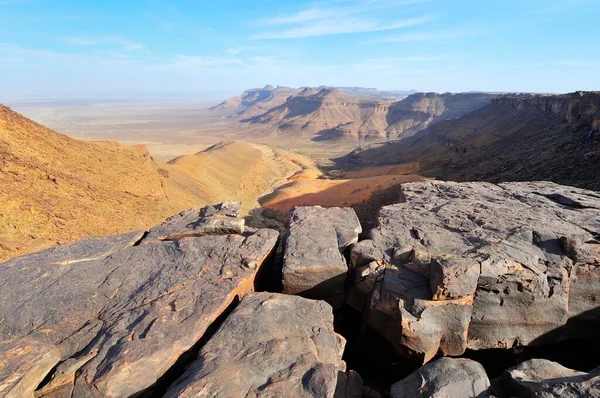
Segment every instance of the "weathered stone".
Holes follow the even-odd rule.
[[[205,236],[131,247],[142,235],[137,233],[82,242],[15,259],[0,265],[0,284],[2,288],[0,303],[0,341],[18,341],[26,337],[58,351],[59,355],[44,368],[46,372],[62,360],[68,361],[59,366],[51,388],[60,388],[63,382],[72,388],[72,396],[122,397],[134,394],[152,385],[187,350],[202,337],[207,328],[235,299],[253,290],[254,280],[265,260],[275,247],[279,235],[276,231],[263,229],[250,236],[232,235]],[[5,374],[6,364],[2,363],[0,374]],[[47,351],[42,350],[38,356],[42,360]],[[24,350],[21,355],[33,355]]]
[[[480,273],[480,263],[474,259],[464,258],[438,258],[431,261],[430,272],[430,284],[433,294],[433,300],[437,300],[456,299],[473,295],[476,289]]]
[[[244,230],[245,219],[239,218],[240,212],[240,202],[230,201],[219,204],[207,206],[199,210],[195,209],[180,212],[180,213],[169,218],[161,224],[152,228],[144,239],[143,244],[151,244],[160,241],[177,240],[187,237],[197,237],[207,235],[232,234],[242,234]]]
[[[45,344],[37,340],[25,337],[12,340],[0,341],[0,396],[7,398],[17,398],[34,397],[34,391],[54,366],[61,358],[59,353],[55,346],[49,344]]]
[[[348,266],[342,253],[350,245],[357,242],[361,227],[353,208],[325,208],[318,206],[310,207],[295,207],[290,216],[289,230],[285,245],[283,263],[283,292],[289,294],[297,294],[310,298],[326,300],[336,308],[343,304],[345,283]]]
[[[254,293],[246,296],[221,326],[217,332],[201,350],[198,357],[166,393],[166,397],[222,396],[227,397],[258,396],[281,397],[334,397],[339,372],[345,370],[345,365],[341,358],[346,340],[334,332],[332,307],[323,301],[313,301],[301,297],[270,293]]]
[[[49,395],[53,398],[56,398],[62,394],[61,389],[65,389],[68,393],[67,396],[71,397],[72,389],[75,378],[75,372],[86,363],[96,356],[97,352],[94,351],[77,358],[69,358],[58,365],[53,373],[49,382],[45,384],[42,388],[35,393],[36,397]]]
[[[365,321],[389,340],[401,354],[408,353],[425,360],[436,354],[460,355],[466,347],[473,349],[502,348],[537,344],[574,336],[573,329],[582,325],[573,321],[585,319],[586,331],[600,326],[600,318],[594,309],[600,299],[600,194],[545,182],[492,184],[486,183],[459,183],[430,181],[402,184],[401,203],[381,208],[378,226],[369,232],[370,240],[356,244],[352,257],[356,263],[355,285],[348,291],[347,302],[357,310],[366,310]],[[372,268],[363,268],[373,256],[368,253],[381,253],[378,276],[371,276]]]
[[[472,312],[471,298],[463,299],[436,301],[415,299],[413,305],[408,305],[401,299],[399,303],[402,334],[400,341],[401,346],[406,348],[410,356],[418,358],[420,362],[425,363],[432,359],[437,354],[453,356],[460,355],[465,351],[467,344],[468,327]]]
[[[600,368],[595,369],[588,373],[573,370],[551,361],[543,359],[531,359],[505,371],[498,386],[494,385],[494,392],[500,396],[532,397],[547,398],[557,398],[600,397]]]
[[[420,368],[404,379],[394,384],[391,389],[391,398],[423,398],[427,397],[446,398],[471,398],[478,397],[488,389],[490,383],[484,368],[477,362],[467,359],[441,358]]]

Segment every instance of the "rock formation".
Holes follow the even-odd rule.
[[[487,105],[496,95],[481,93],[444,94],[430,93],[416,93],[382,92],[357,88],[309,87],[300,90],[266,87],[247,91],[240,97],[234,97],[211,109],[232,115],[245,117],[242,122],[276,127],[277,134],[288,137],[304,136],[316,141],[327,141],[345,139],[379,141],[412,135],[421,130],[440,121],[462,116]]]
[[[318,206],[297,207],[291,212],[288,233],[285,243],[283,262],[283,292],[289,294],[299,294],[305,297],[325,300],[335,307],[339,307],[343,304],[345,284],[348,267],[343,254],[347,248],[358,241],[358,236],[362,231],[360,223],[353,209],[349,208],[325,208]]]
[[[405,184],[402,188],[402,202],[381,208],[378,227],[369,232],[371,239],[359,242],[352,250],[351,264],[355,285],[348,294],[347,302],[364,314],[367,323],[387,338],[399,352],[425,362],[437,355],[459,356],[467,349],[509,348],[553,341],[569,333],[569,321],[594,308],[600,297],[600,196],[593,192],[547,183],[509,183],[496,185],[480,183],[424,182]]]
[[[295,296],[270,293],[255,293],[246,296],[222,325],[220,329],[202,349],[197,359],[166,393],[166,397],[222,396],[227,397],[261,396],[280,397],[333,397],[337,385],[338,373],[346,370],[342,358],[345,339],[334,332],[332,308],[326,302],[310,300]]]
[[[494,393],[503,396],[532,397],[595,397],[600,396],[600,367],[589,372],[574,371],[549,360],[533,359],[522,363],[515,367],[507,370],[501,378],[495,384]]]
[[[241,96],[231,98],[209,109],[212,111],[222,113],[230,117],[241,117],[246,118],[256,116],[262,114],[272,108],[283,104],[289,96],[297,93],[301,90],[281,86],[275,87],[268,85],[262,88],[251,89],[244,91]]]
[[[589,189],[600,190],[600,181],[597,177],[600,171],[600,92],[577,92],[571,94],[546,96],[538,95],[507,95],[492,99],[489,105],[457,118],[440,122],[408,138],[358,149],[337,160],[337,166],[342,169],[350,170],[383,165],[419,163],[421,175],[447,180],[464,181],[482,180],[491,182],[548,180],[558,183]]]
[[[505,373],[490,382],[483,365],[466,358],[446,358],[466,354],[486,355],[487,348],[514,352],[567,339],[598,337],[600,290],[600,195],[596,192],[543,182],[490,184],[430,181],[403,184],[398,203],[380,209],[378,224],[360,242],[361,226],[352,208],[297,207],[291,214],[281,260],[284,294],[259,291],[262,279],[276,274],[270,267],[280,233],[270,229],[244,228],[238,202],[227,202],[181,213],[148,230],[83,241],[12,259],[0,265],[0,396],[12,397],[271,396],[351,398],[391,392],[391,397],[579,397],[600,395],[600,368],[571,370],[549,360],[522,358],[499,370]],[[425,365],[400,381],[372,388],[371,373],[364,379],[342,361],[346,339],[335,331],[348,332],[349,326],[383,341],[398,361],[413,359]],[[346,359],[352,368],[356,360],[351,354]],[[350,307],[336,309],[344,300]]]
[[[409,137],[426,128],[431,125],[444,120],[448,120],[468,114],[489,104],[492,99],[499,95],[483,93],[462,93],[456,94],[446,93],[442,94],[432,93],[416,93],[409,96],[405,99],[394,103],[390,106],[387,117],[388,127],[387,126],[388,138],[395,139]]]
[[[71,391],[74,396],[122,397],[132,395],[152,386],[177,360],[201,338],[209,326],[235,299],[253,291],[255,278],[276,245],[278,232],[262,228],[253,234],[209,235],[145,244],[141,232],[105,238],[88,239],[77,243],[14,259],[0,265],[0,279],[2,283],[2,300],[0,304],[0,337],[2,353],[0,391],[10,395],[32,396],[34,390],[55,365],[76,362],[78,366],[69,366],[71,374],[57,373],[65,384],[51,383],[41,394],[51,396]]]
[[[422,367],[406,378],[394,384],[391,388],[391,398],[455,397],[478,397],[489,388],[490,382],[484,369],[480,364],[474,361],[465,359],[442,358]]]

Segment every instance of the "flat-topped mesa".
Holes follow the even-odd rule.
[[[301,297],[272,293],[253,293],[246,296],[199,353],[198,357],[166,393],[166,397],[222,396],[227,397],[259,396],[280,397],[334,397],[339,376],[344,381],[345,362],[341,361],[346,339],[334,332],[332,307],[325,302],[310,300]]]
[[[358,236],[362,231],[360,223],[353,209],[349,208],[325,208],[318,206],[297,207],[291,212],[288,232],[285,243],[282,274],[283,278],[283,292],[289,294],[297,294],[309,298],[325,300],[336,308],[343,305],[345,284],[348,268],[343,252],[352,244],[358,242]]]
[[[599,131],[600,127],[600,108],[598,105],[600,101],[600,92],[577,92],[569,94],[559,95],[535,95],[503,96],[492,100],[491,102],[499,105],[512,106],[517,109],[521,110],[534,108],[542,111],[549,112],[560,115],[566,121],[571,122],[588,123],[593,130]]]
[[[425,362],[437,355],[459,356],[467,349],[511,348],[517,346],[537,345],[578,335],[582,337],[599,326],[599,318],[589,315],[600,299],[600,193],[545,182],[492,184],[486,183],[460,183],[431,181],[403,184],[400,203],[380,209],[378,227],[370,231],[370,239],[354,245],[350,258],[355,284],[348,292],[347,303],[364,313],[366,322],[393,344],[399,352]]]
[[[162,230],[169,233],[152,235],[141,232],[109,237],[87,239],[76,243],[13,259],[0,265],[0,279],[2,286],[0,311],[0,395],[33,396],[34,390],[52,369],[58,365],[50,380],[36,392],[36,396],[121,397],[136,394],[150,387],[160,379],[182,355],[204,337],[209,326],[239,297],[253,291],[256,277],[277,244],[278,232],[262,228],[251,234],[225,234],[182,237],[180,228],[170,228],[179,224],[173,220]],[[206,221],[232,209],[227,205],[209,207],[194,213],[207,215],[194,221],[182,216],[175,218],[188,220],[198,225],[214,225]],[[166,236],[167,241],[156,240],[156,236]],[[211,230],[222,233],[221,226]],[[152,239],[152,244],[145,244],[147,239]]]
[[[150,229],[143,242],[145,244],[149,244],[161,241],[179,240],[185,237],[197,237],[205,235],[238,234],[243,234],[244,231],[245,219],[239,218],[241,202],[229,201],[218,204],[207,206],[201,209],[190,209],[168,218],[165,222]]]

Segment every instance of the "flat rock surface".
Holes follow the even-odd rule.
[[[355,245],[350,257],[356,283],[347,296],[348,303],[358,309],[366,311],[365,320],[388,339],[402,353],[414,355],[425,363],[436,354],[459,355],[466,349],[506,348],[543,343],[561,337],[553,332],[576,317],[582,318],[596,307],[600,297],[600,193],[546,182],[506,183],[460,183],[431,181],[403,184],[401,202],[381,209],[378,227],[370,231],[370,239]]]
[[[123,397],[141,391],[155,383],[181,355],[200,339],[209,325],[225,310],[235,297],[253,291],[255,277],[261,266],[276,245],[278,233],[272,230],[262,229],[249,236],[233,235],[206,236],[135,246],[143,234],[139,233],[88,240],[11,260],[0,265],[0,342],[3,348],[8,342],[34,348],[19,351],[9,347],[16,362],[22,358],[23,366],[36,363],[34,357],[47,366],[41,371],[38,365],[22,378],[34,375],[35,381],[29,383],[27,395],[60,360],[67,360],[80,366],[62,366],[77,374],[73,379],[67,374],[59,375],[73,385],[73,396]],[[0,361],[0,387],[14,382],[6,374],[12,363]]]
[[[197,359],[167,392],[166,397],[222,396],[227,397],[333,397],[338,379],[338,372],[345,370],[342,355],[346,340],[334,332],[332,307],[323,301],[314,301],[300,297],[273,293],[254,293],[246,296],[221,326],[217,332],[201,350]]]
[[[573,370],[551,361],[543,359],[532,359],[504,372],[500,382],[501,387],[495,393],[500,396],[555,398],[564,397],[568,398],[585,397],[600,397],[600,368],[595,369],[588,373]]]
[[[353,209],[349,208],[325,208],[318,206],[296,207],[290,215],[289,232],[286,238],[283,265],[283,292],[289,294],[299,294],[305,297],[326,300],[336,307],[343,305],[344,291],[344,286],[348,269],[346,261],[342,253],[350,245],[358,241],[358,235],[362,230],[358,219]]]
[[[424,398],[428,397],[443,398],[461,398],[478,397],[489,388],[490,382],[482,365],[477,362],[467,359],[442,358],[420,368],[404,379],[394,384],[391,389],[390,398]]]
[[[201,209],[190,209],[168,218],[166,221],[159,225],[151,228],[144,240],[143,244],[150,244],[158,241],[177,240],[186,237],[190,237],[207,235],[230,234],[242,234],[244,231],[244,219],[239,218],[241,202],[230,201],[214,205],[207,206]]]

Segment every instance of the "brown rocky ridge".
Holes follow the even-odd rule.
[[[390,95],[395,92],[389,93],[357,88],[311,87],[296,90],[285,88],[273,88],[269,86],[262,89],[249,90],[240,97],[234,97],[210,109],[237,117],[243,116],[240,122],[260,126],[275,128],[275,134],[286,139],[298,139],[299,137],[317,142],[339,141],[349,139],[353,141],[379,141],[412,135],[425,128],[441,121],[458,117],[485,106],[498,95],[483,93],[463,93],[457,94],[417,93],[401,97]]]

